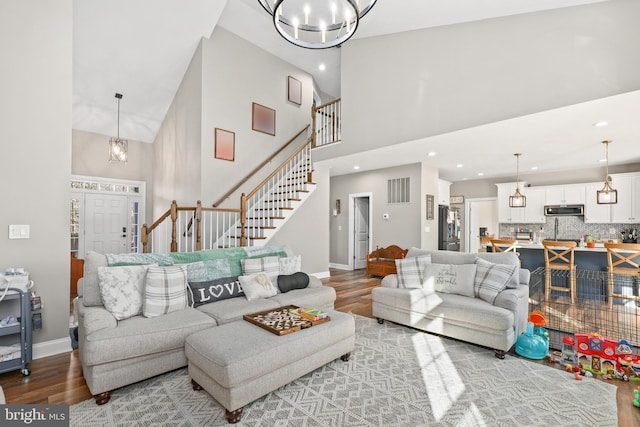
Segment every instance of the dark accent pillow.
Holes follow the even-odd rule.
[[[277,281],[278,287],[283,294],[291,290],[296,289],[302,289],[307,287],[309,283],[309,276],[305,273],[301,272],[297,272],[290,275],[278,275]]]
[[[237,276],[223,278],[202,282],[188,282],[193,295],[193,307],[197,307],[201,305],[222,300],[241,296],[245,295]]]

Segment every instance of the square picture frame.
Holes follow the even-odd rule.
[[[292,76],[288,76],[288,101],[297,105],[302,105],[302,86],[301,82]]]
[[[270,108],[259,104],[254,102],[252,105],[252,130],[275,136],[276,120],[276,110]]]
[[[234,132],[219,128],[215,128],[214,137],[214,157],[218,159],[230,161],[234,162],[235,152],[235,132]]]

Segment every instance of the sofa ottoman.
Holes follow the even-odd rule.
[[[204,389],[226,409],[227,420],[231,423],[239,422],[242,412],[242,408],[247,404],[340,357],[346,361],[354,348],[355,338],[355,322],[351,315],[333,311],[328,311],[331,321],[295,332],[279,336],[247,321],[242,320],[207,329],[193,334],[186,339],[185,352],[188,362],[188,370],[195,390]]]

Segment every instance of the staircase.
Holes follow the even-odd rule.
[[[199,200],[194,207],[181,207],[174,201],[166,212],[150,226],[143,225],[141,231],[141,240],[143,252],[187,252],[218,248],[245,246],[264,246],[288,220],[313,192],[316,186],[312,179],[313,167],[311,157],[311,149],[341,141],[341,99],[336,99],[325,104],[312,108],[312,122],[310,135],[300,147],[295,151],[259,184],[248,193],[241,193],[239,208],[219,208],[222,203],[241,191],[251,178],[269,165],[272,159],[309,130],[310,126],[304,128],[268,159],[262,162],[258,167],[231,189],[210,207],[203,207]]]
[[[203,207],[199,200],[194,207],[181,207],[174,201],[169,209],[156,221],[150,226],[143,225],[141,231],[142,252],[187,252],[218,248],[245,246],[265,246],[276,232],[295,212],[315,189],[315,184],[312,180],[311,141],[310,136],[303,144],[248,194],[240,194],[240,208]],[[297,135],[294,139],[309,128],[307,127]],[[249,179],[245,178],[241,183]]]

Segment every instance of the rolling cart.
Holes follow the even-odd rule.
[[[7,293],[0,302],[0,319],[6,319],[10,316],[14,316],[18,322],[13,323],[8,326],[0,326],[0,349],[5,349],[0,356],[0,373],[2,373],[19,369],[24,376],[30,375],[30,371],[27,367],[27,363],[32,362],[32,311],[30,294],[17,288],[9,288]],[[14,353],[7,349],[19,343],[19,350],[16,346]]]

